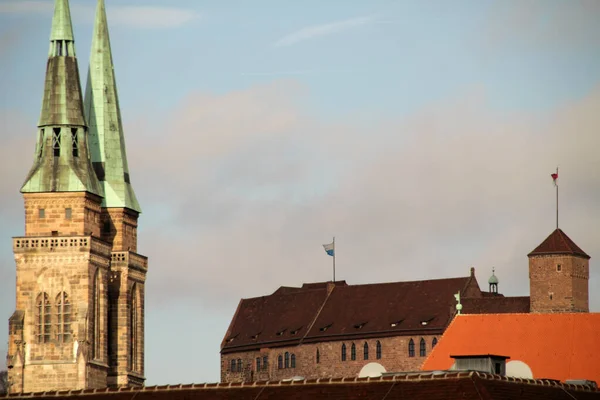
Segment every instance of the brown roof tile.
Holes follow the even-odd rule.
[[[77,390],[66,393],[48,392],[41,394],[14,395],[9,398],[51,398],[55,400],[75,400],[79,399],[98,400],[173,400],[236,400],[309,399],[313,400],[330,399],[356,400],[360,399],[379,400],[399,400],[404,399],[425,400],[460,399],[473,400],[531,400],[535,399],[558,400],[585,400],[600,399],[600,392],[594,388],[570,385],[548,381],[523,380],[475,372],[448,372],[441,375],[429,373],[416,374],[402,374],[380,378],[361,379],[357,378],[323,379],[316,381],[278,382],[269,382],[261,384],[243,384],[235,387],[229,384],[209,385],[175,385],[156,387],[149,387],[139,390],[116,390],[98,389],[91,393]]]
[[[590,257],[580,248],[560,229],[556,229],[537,247],[527,256],[541,255],[562,254],[575,255],[590,259]]]
[[[263,347],[287,346],[304,342],[342,339],[346,337],[370,337],[425,332],[442,333],[453,314],[455,301],[453,294],[474,289],[480,293],[476,280],[473,276],[460,278],[359,285],[348,285],[344,282],[337,282],[331,292],[332,283],[306,284],[301,288],[282,287],[270,296],[247,299],[242,299],[222,344],[222,353],[247,350]]]
[[[490,314],[513,313],[530,313],[530,300],[529,296],[515,297],[505,297],[501,295],[495,296],[486,296],[482,298],[467,298],[461,299],[461,304],[463,305],[462,312],[464,314]]]

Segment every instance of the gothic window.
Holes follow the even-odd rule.
[[[437,338],[434,337],[432,341],[432,349],[436,346],[438,341]]]
[[[381,359],[382,353],[382,349],[380,341],[377,341],[376,346],[376,357],[377,359]]]
[[[237,372],[242,372],[242,361],[241,359],[237,359]]]
[[[363,348],[363,352],[364,360],[368,360],[369,358],[369,349],[368,344],[369,343],[365,342]]]
[[[93,347],[92,346],[93,353],[93,358],[98,360],[101,356],[100,351],[100,338],[101,326],[100,291],[100,286],[101,278],[99,269],[97,269],[95,275],[93,288],[94,286],[93,299],[94,304],[93,313],[94,328]]]
[[[263,358],[263,364],[262,362],[263,370],[267,370],[268,368],[268,358],[269,357],[265,356]]]
[[[138,368],[138,322],[138,293],[137,286],[138,285],[134,284],[131,289],[130,298],[130,307],[129,311],[130,315],[129,317],[130,321],[129,328],[129,340],[130,338],[129,355],[130,369],[135,372]]]
[[[408,353],[409,357],[415,357],[415,345],[413,339],[410,339],[408,346]]]
[[[296,358],[295,354],[292,354],[291,357],[291,368],[296,368]]]
[[[316,351],[316,363],[320,363],[320,353],[318,348]]]
[[[230,372],[235,372],[236,370],[236,360],[234,359],[232,359],[230,363]]]
[[[420,344],[420,357],[422,357],[426,356],[426,343],[424,339],[422,338],[421,337]]]
[[[36,334],[38,343],[46,343],[50,341],[51,321],[51,307],[47,293],[41,293],[37,296],[36,305]]]
[[[56,323],[56,331],[57,339],[59,343],[65,343],[71,340],[71,307],[70,302],[68,296],[65,292],[60,292],[56,299],[56,312],[57,316]]]
[[[61,135],[61,129],[59,128],[53,128],[53,149],[54,157],[59,157],[60,155]]]
[[[261,359],[262,358],[258,357],[256,359],[256,371],[260,371],[261,369]]]
[[[346,361],[346,346],[347,345],[343,344],[341,350],[341,359],[342,361]]]
[[[79,154],[78,149],[78,139],[77,130],[76,128],[72,128],[71,130],[72,140],[72,153],[73,157],[78,157]]]
[[[283,367],[283,359],[282,355],[279,355],[278,358],[278,369],[282,369]]]
[[[356,347],[354,343],[352,343],[351,350],[351,360],[356,360]]]
[[[285,352],[284,358],[285,360],[285,368],[289,368],[290,357],[289,352]]]

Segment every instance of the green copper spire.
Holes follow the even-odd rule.
[[[87,146],[87,127],[83,111],[82,94],[73,36],[68,0],[56,0],[50,40],[50,49],[47,65],[43,99],[35,154],[34,164],[21,190],[22,193],[43,192],[65,192],[86,191],[102,196],[101,187],[93,170]]]
[[[98,0],[86,92],[85,97],[85,111],[90,131],[90,151],[95,170],[103,187],[104,197],[103,207],[128,208],[138,212],[142,212],[130,182],[123,128],[119,104],[110,43],[104,0]]]

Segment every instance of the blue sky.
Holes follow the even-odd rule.
[[[595,1],[333,1],[106,1],[119,94],[125,126],[132,182],[144,211],[140,218],[139,252],[150,257],[147,292],[146,365],[148,384],[215,381],[219,379],[219,345],[239,299],[271,293],[279,286],[330,279],[330,261],[319,246],[336,234],[338,247],[338,277],[353,283],[463,276],[474,266],[482,288],[495,266],[502,293],[528,295],[527,255],[554,227],[554,192],[549,175],[559,164],[561,171],[561,226],[591,257],[591,309],[600,312],[599,279],[595,261],[600,255],[596,229],[600,221],[600,160],[597,153],[600,143],[600,8]],[[19,188],[29,168],[39,114],[53,1],[0,0],[0,225],[0,320],[6,321],[14,309],[14,268],[10,237],[23,233],[23,212]],[[70,0],[83,86],[88,62],[95,0]],[[0,351],[6,345],[6,329],[0,331]]]

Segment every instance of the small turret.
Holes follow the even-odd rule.
[[[87,126],[83,111],[82,95],[68,0],[56,0],[52,26],[43,97],[35,155],[34,163],[20,192],[27,193],[60,192],[88,192],[102,196],[101,188],[91,165],[87,143]]]
[[[495,270],[493,267],[492,272],[492,274],[488,281],[489,287],[489,292],[492,293],[497,294],[498,292],[498,285],[499,281],[495,274]]]

